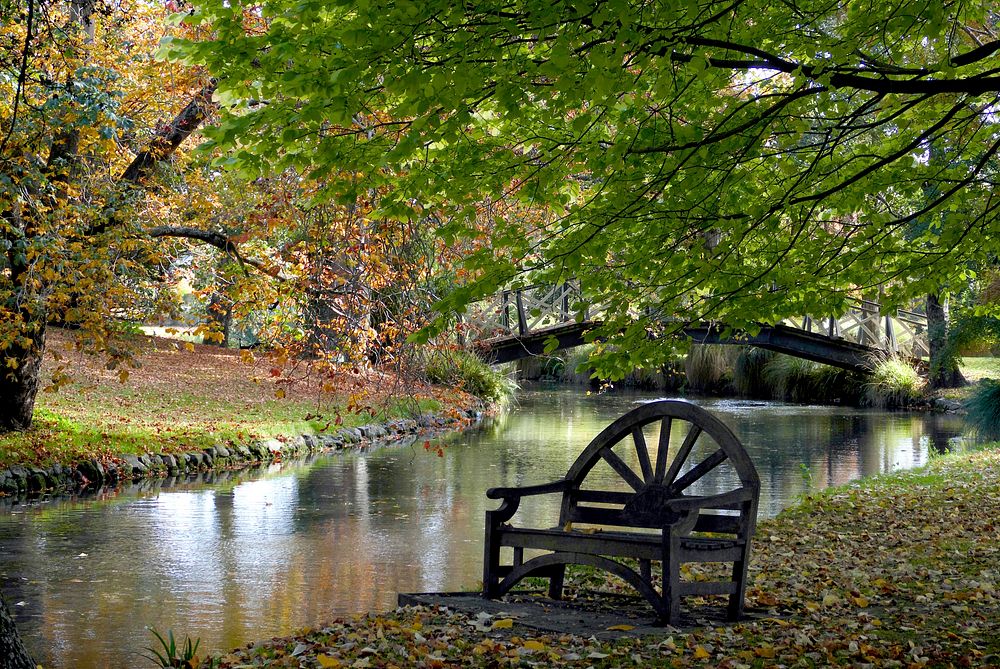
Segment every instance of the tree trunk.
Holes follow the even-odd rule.
[[[39,388],[42,357],[44,349],[45,325],[43,320],[37,324],[37,329],[30,345],[24,346],[15,343],[0,354],[0,422],[0,433],[28,429],[31,424],[34,405]]]
[[[932,389],[960,387],[966,385],[966,381],[958,367],[958,355],[949,341],[948,326],[948,313],[947,302],[942,300],[938,294],[928,294],[926,298],[926,309],[928,324],[928,336],[930,365],[929,382]]]
[[[2,596],[0,596],[0,669],[36,669],[36,664],[28,653],[21,640],[16,628],[14,621],[9,612]]]

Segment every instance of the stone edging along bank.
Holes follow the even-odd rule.
[[[356,447],[361,448],[374,443],[392,441],[410,436],[471,426],[482,420],[483,412],[477,409],[458,409],[454,415],[437,416],[426,414],[413,419],[396,419],[384,423],[342,428],[329,434],[295,436],[283,441],[275,438],[259,440],[245,445],[215,445],[203,450],[171,454],[119,455],[108,461],[93,459],[80,462],[73,466],[56,464],[46,468],[27,465],[16,465],[0,470],[0,496],[15,497],[114,484],[136,479],[190,474],[217,469],[240,468],[302,457],[321,452]]]

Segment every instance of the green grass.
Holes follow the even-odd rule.
[[[906,360],[898,356],[889,356],[879,360],[874,371],[864,385],[862,400],[865,405],[880,408],[905,407],[919,399],[923,394],[925,383],[915,368]]]
[[[425,365],[425,372],[428,380],[434,383],[453,387],[476,396],[489,404],[504,405],[513,400],[518,385],[504,373],[484,362],[473,353],[462,350],[434,350],[429,353]]]
[[[28,432],[0,434],[0,465],[71,463],[84,459],[114,455],[173,452],[202,449],[218,443],[247,443],[254,440],[331,432],[343,427],[356,426],[387,418],[411,416],[420,412],[441,410],[442,404],[436,400],[405,398],[393,401],[385,407],[385,415],[376,419],[367,413],[359,414],[347,410],[347,397],[335,396],[321,403],[305,400],[273,400],[253,402],[183,393],[169,395],[126,388],[103,387],[84,389],[72,387],[40,398],[32,428]]]
[[[73,352],[69,335],[57,331],[53,333],[43,384],[52,378],[57,351],[63,364],[70,364],[73,380],[55,392],[41,392],[37,400],[33,427],[29,431],[0,434],[0,467],[16,464],[71,464],[87,459],[121,455],[199,450],[218,443],[246,444],[255,440],[314,434],[426,412],[439,412],[472,402],[468,396],[442,389],[402,387],[397,378],[374,374],[366,376],[349,370],[320,378],[303,377],[292,383],[287,370],[275,366],[268,360],[214,347],[143,338],[136,340],[137,358],[124,383],[120,380],[121,367],[109,369],[101,359]]]
[[[984,378],[1000,379],[1000,358],[988,357],[962,357],[961,371],[964,377],[969,381],[974,383]]]

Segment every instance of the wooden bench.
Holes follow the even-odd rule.
[[[625,580],[650,602],[661,620],[668,623],[678,620],[681,596],[728,594],[727,618],[734,621],[742,616],[748,562],[759,497],[759,478],[748,454],[730,429],[704,409],[684,401],[666,400],[641,405],[609,425],[584,449],[562,480],[540,485],[487,490],[488,498],[504,500],[498,509],[486,512],[484,571],[484,598],[500,598],[528,575],[549,577],[549,597],[561,599],[566,564],[581,564],[603,569]],[[508,525],[524,497],[561,494],[561,510],[557,527],[548,529]],[[682,581],[681,565],[704,562],[733,563],[726,581]],[[663,587],[658,592],[653,581],[652,561],[661,562]],[[512,564],[501,564],[502,547],[512,547]],[[525,560],[524,549],[548,551]],[[646,442],[658,444],[652,453]]]

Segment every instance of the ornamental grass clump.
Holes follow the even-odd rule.
[[[969,398],[964,404],[967,411],[966,422],[980,441],[1000,441],[1000,381],[993,379],[983,379],[976,387]]]
[[[473,353],[462,350],[435,350],[428,355],[425,365],[425,376],[433,383],[457,387],[489,404],[504,405],[512,401],[517,389],[517,384],[506,375],[484,362]]]
[[[732,371],[738,352],[734,347],[723,345],[708,345],[692,344],[684,362],[684,368],[687,381],[687,388],[695,392],[721,392],[726,390],[732,379]]]
[[[863,387],[862,403],[866,406],[877,408],[895,408],[908,406],[921,398],[925,385],[917,370],[906,360],[899,356],[893,355],[879,359],[870,377]]]

